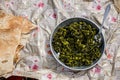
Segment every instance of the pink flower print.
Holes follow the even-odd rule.
[[[33,71],[39,70],[37,69],[39,68],[37,64],[35,64],[31,67]]]
[[[44,7],[44,3],[43,2],[39,2],[38,5],[39,8],[43,8]]]
[[[53,13],[52,17],[55,18],[57,17],[56,13]]]
[[[62,71],[64,71],[64,68],[62,68]]]
[[[114,17],[112,17],[111,20],[112,22],[116,22],[118,20]]]
[[[96,0],[99,2],[100,4],[100,0]]]
[[[34,4],[34,6],[37,6],[37,4]]]
[[[49,73],[47,76],[48,79],[51,80],[52,79],[52,75]]]
[[[98,66],[96,66],[95,69],[95,73],[100,73],[101,72],[101,68]]]
[[[31,69],[31,66],[28,67]]]
[[[111,54],[107,54],[107,58],[110,59],[112,58],[112,55]]]
[[[97,5],[96,8],[96,10],[101,10],[101,5]]]
[[[34,32],[33,35],[33,37],[36,37],[36,32]]]
[[[36,31],[39,32],[40,30],[39,26],[38,28],[37,26]]]
[[[11,4],[14,4],[14,2],[11,2]]]
[[[46,48],[49,48],[50,46],[50,44],[48,44],[47,43]]]
[[[38,62],[38,60],[34,60],[34,62]]]
[[[9,4],[7,2],[6,6],[9,7]]]
[[[14,5],[14,2],[12,1],[8,1],[10,2],[6,2],[5,5],[5,6],[9,8],[10,6]]]
[[[37,34],[40,30],[38,26],[35,30],[34,34],[33,32],[33,37],[36,37]]]
[[[109,52],[107,48],[106,50],[106,54],[108,59],[111,59],[112,57],[112,56]]]
[[[51,56],[52,53],[49,49],[48,54],[50,54]]]

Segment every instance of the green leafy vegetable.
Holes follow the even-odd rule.
[[[65,64],[66,65],[72,67],[88,66],[90,65],[95,61],[99,59],[101,55],[100,46],[101,44],[100,37],[96,39],[94,38],[97,33],[97,29],[93,27],[89,24],[85,22],[81,22],[83,21],[79,22],[74,22],[69,25],[62,27],[58,28],[57,32],[55,32],[53,36],[53,40],[52,44],[54,49],[56,52],[56,53],[60,53],[59,58],[59,60]]]

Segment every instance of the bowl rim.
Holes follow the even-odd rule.
[[[98,60],[98,61],[97,61],[93,64],[85,68],[78,68],[70,67],[66,65],[58,59],[56,53],[53,48],[52,45],[52,43],[53,35],[56,30],[59,26],[59,25],[68,20],[75,19],[84,19],[94,24],[94,26],[95,24],[97,28],[100,29],[100,25],[99,27],[98,24],[91,20],[87,18],[83,17],[71,17],[73,18],[68,18],[62,21],[58,24],[57,24],[55,28],[50,36],[50,49],[52,53],[53,56],[57,62],[66,68],[71,70],[74,71],[80,71],[87,70],[92,68],[99,62],[100,62],[100,61],[103,56],[105,49],[106,44],[105,40],[105,36],[104,36],[103,32],[101,33],[103,37],[104,44],[103,47],[104,45],[103,52],[100,54],[102,54],[100,58]]]

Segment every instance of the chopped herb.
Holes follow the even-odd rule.
[[[54,49],[56,52],[56,53],[60,53],[59,58],[59,60],[65,64],[66,65],[70,67],[76,67],[85,66],[89,66],[94,63],[94,62],[100,58],[101,54],[100,48],[101,42],[99,39],[101,38],[99,37],[96,39],[94,38],[97,33],[97,29],[94,27],[93,27],[89,24],[85,22],[81,21],[82,22],[74,22],[66,26],[58,28],[57,32],[55,32],[53,36],[53,40],[52,44]]]

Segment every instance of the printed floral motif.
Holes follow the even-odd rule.
[[[39,2],[32,4],[35,6],[39,8],[43,8],[45,5],[43,1],[39,1]]]
[[[49,48],[50,46],[50,44],[48,44],[47,43],[46,48]]]
[[[98,64],[90,70],[90,73],[93,77],[94,76],[97,74],[97,75],[101,73],[101,68]]]
[[[57,17],[56,13],[53,13],[52,17],[55,18]]]
[[[99,4],[101,2],[102,1],[98,0],[97,0]]]
[[[96,66],[95,69],[95,73],[100,73],[101,72],[101,68],[98,66]]]
[[[44,3],[43,2],[39,2],[37,6],[40,8],[43,8],[44,7]]]
[[[40,68],[39,66],[39,62],[40,62],[38,57],[36,56],[31,56],[26,58],[26,63],[29,67],[31,70],[36,71]]]
[[[62,71],[64,71],[64,68],[62,68]]]
[[[112,57],[112,56],[107,48],[106,51],[107,59],[111,59]]]
[[[114,22],[116,22],[118,20],[114,17],[112,17],[111,21]]]
[[[17,1],[23,1],[19,5],[21,9],[18,10],[18,12],[13,10],[13,12],[16,12],[16,15],[20,15],[28,19],[28,18],[33,19],[34,22],[37,16],[37,18],[39,22],[35,25],[38,25],[38,28],[32,33],[32,37],[37,40],[40,35],[40,46],[36,45],[34,46],[27,46],[26,50],[26,51],[28,50],[28,56],[27,56],[25,60],[20,63],[22,64],[18,64],[17,69],[20,70],[18,71],[16,70],[15,76],[16,75],[21,75],[19,74],[25,75],[20,72],[21,70],[25,70],[24,72],[26,73],[32,71],[30,72],[35,72],[36,74],[32,75],[33,78],[34,77],[37,75],[38,75],[41,77],[38,79],[43,80],[53,80],[53,79],[56,73],[59,76],[55,77],[55,80],[62,80],[61,77],[62,75],[63,80],[75,79],[76,80],[89,80],[80,77],[79,79],[75,77],[80,75],[73,73],[71,73],[76,76],[65,76],[65,75],[70,75],[68,74],[72,72],[68,69],[63,67],[59,68],[59,64],[55,64],[57,63],[55,61],[53,57],[50,57],[52,53],[51,54],[49,42],[47,42],[49,36],[47,35],[41,37],[41,33],[43,35],[45,31],[51,32],[55,28],[53,24],[53,26],[47,23],[56,24],[56,19],[58,25],[59,21],[61,21],[65,19],[61,17],[65,16],[64,15],[64,11],[66,11],[70,17],[72,17],[74,16],[71,16],[71,12],[74,10],[74,5],[76,6],[78,6],[78,5],[74,4],[74,2],[74,1],[78,2],[79,5],[81,4],[83,4],[85,7],[82,8],[88,7],[87,8],[80,11],[82,12],[78,15],[89,18],[88,13],[85,12],[87,11],[83,11],[88,9],[90,12],[95,14],[95,18],[97,15],[98,19],[103,16],[104,10],[105,7],[102,7],[107,4],[104,2],[109,0],[93,0],[93,2],[87,2],[88,3],[82,2],[84,0],[79,1],[81,0],[56,0],[60,5],[59,7],[61,8],[57,8],[55,4],[55,9],[53,9],[53,7],[50,3],[51,0],[31,0],[29,8],[27,8],[29,12],[25,13],[24,10],[22,10],[23,7],[20,5],[24,4],[24,6],[27,6],[26,2],[30,1],[29,0],[5,0],[5,3],[1,5],[4,5],[6,10],[11,7],[16,7],[17,3]],[[91,76],[94,80],[98,80],[99,75],[102,74],[106,76],[106,75],[111,73],[107,72],[103,69],[106,69],[100,65],[100,67],[98,62],[98,65],[97,65],[90,70],[90,74]],[[112,22],[113,23],[117,22],[117,16],[115,12],[115,15],[111,13],[112,12],[114,13],[111,9],[110,13],[110,14],[106,20],[108,20],[108,24],[109,26]],[[107,49],[106,51],[105,60],[109,62],[113,57],[114,56],[111,51],[112,50]],[[59,15],[59,11],[58,13],[57,11],[62,8],[63,10],[63,16]],[[101,60],[101,64],[108,65],[112,66],[110,64],[102,62],[102,58]],[[38,53],[34,53],[38,47],[40,47]],[[25,56],[27,55],[23,50],[22,54],[24,54],[21,56]],[[45,28],[41,28],[41,23],[44,24]],[[57,72],[54,74],[48,71],[53,71],[54,73],[54,70]],[[42,9],[45,8],[45,9],[42,14]],[[18,66],[20,65],[24,65],[24,67]],[[39,74],[37,74],[37,70],[39,72],[41,73]],[[29,50],[27,49],[28,47],[32,50]],[[37,13],[31,11],[33,11],[39,12]],[[51,61],[51,62],[50,63],[46,61]],[[74,12],[73,12],[74,14],[78,14]],[[39,34],[40,30],[42,32]],[[36,54],[40,54],[38,55],[36,57]],[[90,3],[89,4],[89,6],[86,4]],[[30,5],[32,2],[32,6]],[[100,14],[96,14],[96,13],[100,13]],[[82,75],[85,77],[86,73],[85,75]],[[44,7],[49,6],[46,8]],[[78,7],[78,11],[79,9],[79,7]],[[69,11],[70,11],[71,11],[70,14]],[[54,60],[53,63],[52,60],[53,60]],[[117,64],[118,66],[120,65],[118,64]],[[27,70],[24,69],[27,68]],[[32,48],[34,47],[35,49]],[[61,73],[58,72],[60,71]],[[103,71],[104,73],[101,72]],[[62,74],[66,74],[64,75]],[[33,14],[34,13],[36,14]],[[51,22],[48,22],[49,21]],[[109,69],[109,66],[108,67]],[[65,78],[67,79],[64,79]],[[84,4],[85,3],[85,5]]]
[[[74,0],[63,0],[63,8],[68,11],[73,10],[72,6],[74,2]]]
[[[96,8],[96,10],[101,10],[101,5],[97,5]]]
[[[11,4],[14,4],[14,2],[11,2]]]
[[[110,59],[112,58],[112,55],[111,54],[107,54],[107,58]]]
[[[37,37],[38,32],[40,32],[40,28],[38,26],[33,33],[33,37]]]
[[[39,70],[37,69],[39,68],[37,64],[35,64],[31,67],[33,71]]]
[[[10,1],[5,1],[5,5],[7,9],[8,8],[14,5],[14,1],[12,0],[8,0]]]
[[[90,8],[88,9],[93,9],[93,11],[91,12],[96,13],[104,11],[102,5],[101,1],[99,0],[94,0],[94,2],[89,6]]]
[[[34,62],[38,62],[38,60],[34,60]]]
[[[50,54],[51,56],[52,53],[49,49],[48,54]]]
[[[33,35],[33,37],[36,37],[36,32],[34,32]]]
[[[52,78],[52,74],[49,73],[47,76],[48,79],[51,80]]]
[[[6,6],[9,7],[9,5],[10,4],[6,3]]]

